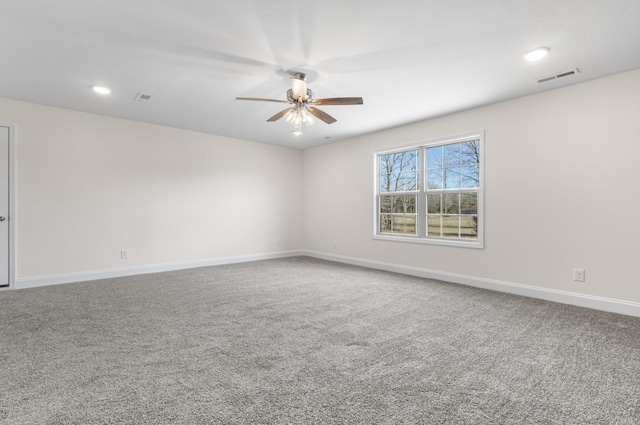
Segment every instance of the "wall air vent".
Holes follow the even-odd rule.
[[[146,103],[150,101],[153,95],[141,93],[137,93],[137,94],[134,99],[134,102],[141,103]]]
[[[536,80],[537,83],[542,83],[562,78],[574,75],[581,73],[580,72],[578,68],[574,68],[574,69],[559,73],[555,75],[549,76]]]

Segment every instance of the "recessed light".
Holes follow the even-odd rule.
[[[549,53],[550,49],[547,47],[542,47],[531,50],[525,54],[524,53],[524,58],[530,61],[533,61],[538,60],[544,57]]]
[[[108,94],[112,91],[111,90],[105,87],[98,86],[94,86],[92,87],[94,91],[100,94]]]

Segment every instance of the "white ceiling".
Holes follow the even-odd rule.
[[[640,0],[181,0],[0,0],[0,97],[9,98],[273,144],[305,148],[478,106],[640,68]],[[285,99],[291,71],[305,71],[315,97],[363,96],[365,105],[321,107],[339,121],[330,125],[320,122],[304,128],[302,139],[291,136],[291,126],[282,120],[271,124],[265,120],[286,106],[277,103],[236,101],[235,96]],[[526,62],[522,54],[538,45],[551,47],[550,55],[538,62]],[[534,80],[578,67],[580,74],[541,84]],[[96,95],[90,88],[100,84],[113,89],[109,96]],[[133,102],[138,93],[153,95],[149,103]]]

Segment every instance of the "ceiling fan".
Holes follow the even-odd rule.
[[[315,107],[317,105],[354,105],[363,104],[363,99],[360,97],[348,97],[313,99],[313,92],[307,88],[306,81],[307,74],[297,72],[291,78],[291,89],[287,90],[287,100],[270,99],[262,98],[236,97],[236,100],[265,101],[267,102],[286,103],[292,105],[269,118],[267,122],[274,122],[284,117],[287,122],[292,122],[294,126],[294,134],[301,135],[300,129],[302,124],[310,125],[314,122],[311,116],[314,116],[327,124],[331,124],[337,121],[334,117]]]

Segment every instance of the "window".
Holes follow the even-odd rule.
[[[420,175],[420,153],[417,149],[408,151],[397,152],[384,155],[380,155],[380,232],[392,234],[406,234],[417,235],[417,192]]]
[[[475,134],[432,142],[413,147],[376,153],[375,237],[451,245],[482,247],[482,178],[482,147],[483,137],[481,132]]]

